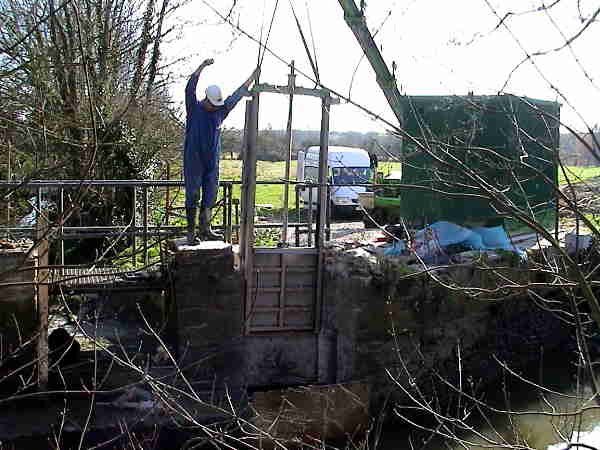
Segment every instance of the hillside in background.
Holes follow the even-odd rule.
[[[388,160],[400,154],[400,142],[396,137],[386,134],[373,132],[365,133],[350,131],[344,132],[331,132],[329,136],[329,145],[337,145],[362,148],[377,155],[380,160]],[[269,128],[258,131],[258,160],[280,161],[285,159],[285,130],[276,130]],[[242,142],[242,131],[234,128],[223,129],[222,140],[222,152],[226,158],[231,156],[238,160]],[[310,146],[319,144],[320,131],[316,130],[293,130],[293,158],[295,159],[298,151]]]

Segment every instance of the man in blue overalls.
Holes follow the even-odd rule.
[[[220,127],[223,121],[244,95],[249,95],[248,89],[257,76],[258,69],[229,97],[223,100],[220,88],[214,85],[206,87],[206,97],[198,102],[196,95],[196,88],[199,76],[204,68],[214,63],[214,59],[206,59],[191,76],[185,89],[186,105],[186,133],[184,147],[184,165],[185,199],[187,222],[187,245],[197,245],[201,239],[208,240],[222,240],[224,236],[214,233],[211,229],[211,209],[215,202],[218,189],[220,141]],[[197,208],[200,197],[200,189],[202,192],[199,217],[199,235],[195,236],[195,227]]]

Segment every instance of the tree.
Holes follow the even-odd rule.
[[[174,118],[167,89],[170,78],[169,63],[161,54],[163,42],[176,28],[166,23],[181,4],[168,0],[134,0],[119,2],[111,0],[69,1],[58,3],[54,0],[42,3],[29,0],[6,0],[0,4],[3,20],[0,36],[0,128],[7,130],[2,145],[12,145],[20,167],[14,165],[17,178],[84,179],[130,179],[151,178],[156,171],[160,155],[167,157],[180,146],[181,130]],[[68,194],[67,199],[71,206],[79,205],[85,196],[87,213],[83,221],[88,225],[98,225],[106,218],[113,218],[116,225],[130,223],[131,193],[120,190],[114,198],[103,190],[94,191],[84,190]]]

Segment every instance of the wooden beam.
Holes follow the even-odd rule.
[[[284,247],[288,245],[289,191],[289,185],[292,151],[292,132],[293,110],[293,98],[295,90],[295,66],[294,61],[292,61],[288,78],[289,103],[288,116],[286,131],[286,154],[285,177],[284,192],[283,207],[282,228],[281,241]]]
[[[330,97],[331,93],[328,89],[313,89],[297,86],[295,86],[293,90],[293,95],[302,95],[323,98],[329,97],[330,104],[339,104],[341,99]],[[271,84],[261,83],[254,87],[252,91],[259,92],[263,92],[290,95],[290,90],[289,86],[269,85]]]
[[[241,225],[244,239],[241,241],[240,252],[243,257],[243,267],[246,287],[245,292],[244,323],[245,333],[249,332],[252,310],[254,305],[252,294],[252,290],[254,286],[253,267],[254,269],[254,225],[256,178],[256,161],[258,122],[259,100],[259,95],[255,94],[249,104],[248,122],[246,123],[247,143],[246,151],[244,156],[242,194],[242,221]]]

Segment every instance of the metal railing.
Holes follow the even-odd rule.
[[[175,205],[180,196],[172,193],[173,188],[184,189],[184,182],[179,180],[30,180],[25,183],[16,181],[0,181],[0,192],[25,190],[29,190],[36,200],[35,215],[42,213],[42,198],[52,196],[57,219],[52,224],[52,239],[58,242],[58,258],[61,265],[65,264],[65,241],[69,240],[97,238],[130,239],[132,250],[130,255],[135,266],[137,253],[141,253],[144,264],[148,263],[148,251],[154,245],[167,237],[182,234],[185,230],[185,225],[171,225],[174,218],[184,218],[183,214],[177,213],[185,207]],[[131,189],[130,223],[125,225],[85,225],[77,226],[73,225],[65,226],[66,215],[72,214],[71,207],[65,209],[65,194],[79,192],[83,189],[103,189],[112,187],[114,195],[117,189]],[[220,218],[220,222],[213,227],[223,232],[225,241],[230,243],[239,241],[241,200],[234,194],[234,186],[242,184],[239,180],[220,180],[220,197],[215,205],[213,221]],[[301,220],[300,193],[303,189],[308,189],[308,204],[313,204],[313,192],[318,185],[311,183],[297,183],[295,189],[296,222],[287,222],[287,227],[294,229],[295,238],[293,242],[296,247],[305,246],[311,247],[316,242],[315,215],[312,208],[307,208],[306,220]],[[8,223],[0,226],[0,234],[10,236],[33,236],[34,230],[33,224],[20,226]],[[283,222],[254,223],[255,229],[273,229],[282,228]],[[285,181],[257,181],[256,185],[277,185],[286,186]],[[156,214],[163,198],[158,189],[164,189],[164,211]],[[329,239],[330,221],[329,207],[327,210],[326,239]],[[138,243],[136,238],[141,238],[141,248],[137,247]],[[290,241],[278,245],[287,246]],[[155,211],[150,215],[150,206]],[[306,239],[301,239],[301,235],[306,235]],[[82,203],[85,209],[85,199]]]

